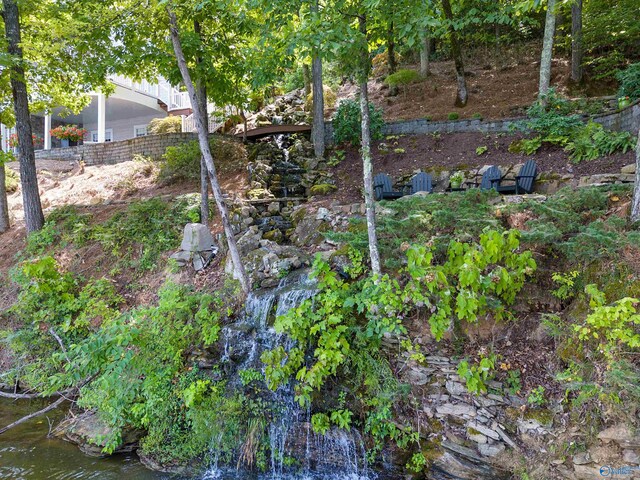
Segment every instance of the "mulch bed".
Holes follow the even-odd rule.
[[[374,174],[383,172],[389,174],[394,179],[418,170],[430,171],[453,170],[464,170],[481,167],[485,165],[512,166],[533,158],[537,163],[540,172],[548,173],[569,174],[578,176],[609,173],[620,173],[621,167],[635,162],[634,152],[620,153],[590,161],[574,164],[570,161],[568,154],[560,147],[544,145],[534,156],[510,153],[507,149],[514,139],[522,138],[518,135],[488,134],[478,133],[448,133],[401,136],[391,140],[384,139],[373,143],[372,147]],[[362,178],[362,165],[358,149],[354,147],[345,148],[346,158],[332,170],[337,188],[336,192],[322,199],[322,203],[338,202],[343,204],[361,202]],[[476,154],[476,148],[487,146],[487,151],[481,155]],[[380,143],[385,143],[389,151],[385,153],[379,150]],[[405,153],[395,153],[394,149],[403,149]]]

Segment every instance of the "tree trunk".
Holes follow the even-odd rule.
[[[571,77],[572,81],[578,84],[582,81],[583,71],[582,67],[583,55],[582,14],[583,0],[575,0],[571,7],[572,27],[571,50]]]
[[[318,48],[314,48],[312,56],[312,74],[313,96],[313,115],[312,140],[314,147],[314,153],[317,158],[323,158],[325,151],[325,135],[324,112],[324,98],[323,85],[322,60],[319,53]],[[313,14],[318,16],[319,10],[319,0],[312,1],[311,8]]]
[[[556,19],[555,6],[557,0],[548,0],[545,25],[543,44],[540,67],[539,90],[539,97],[545,96],[548,91],[550,83],[551,67]]]
[[[8,208],[8,203],[6,189],[6,179],[5,166],[4,161],[0,158],[0,233],[3,233],[9,230],[10,226],[10,222]]]
[[[426,77],[430,74],[429,69],[430,68],[429,61],[429,56],[431,48],[431,39],[428,34],[424,37],[422,48],[420,52],[420,73],[422,77]]]
[[[457,95],[455,105],[457,107],[462,107],[466,106],[468,99],[468,93],[467,89],[462,55],[457,35],[453,26],[453,15],[450,0],[442,0],[443,10],[449,25],[448,28],[449,30],[452,54],[454,61],[456,73],[457,87]]]
[[[171,37],[176,58],[183,81],[188,91],[192,105],[200,149],[204,158],[213,193],[222,222],[236,277],[240,282],[244,292],[249,294],[251,287],[239,254],[233,230],[229,218],[227,207],[217,177],[208,137],[208,123],[206,117],[206,112],[202,110],[202,106],[193,83],[182,48],[176,15],[168,6],[167,11],[169,16]]]
[[[305,63],[303,63],[302,67],[303,71],[304,90],[304,94],[305,100],[311,93],[311,75],[309,66]]]
[[[200,222],[205,225],[208,225],[209,221],[209,196],[208,182],[209,182],[206,162],[203,155],[201,156],[200,163],[200,192],[201,196],[200,215]],[[201,107],[207,115],[207,93],[206,86],[201,79],[197,79],[196,84],[197,94],[199,98]],[[194,30],[202,44],[203,41],[201,27],[199,20],[194,20]],[[198,55],[196,62],[199,67],[202,63],[202,57]],[[208,117],[206,124],[208,133]]]
[[[371,151],[371,143],[370,120],[368,96],[368,78],[370,67],[370,60],[367,45],[365,42],[365,47],[362,53],[362,69],[360,81],[361,134],[361,153],[363,165],[364,194],[366,213],[370,258],[373,274],[380,275],[381,271],[377,237],[375,222],[375,210],[373,180],[373,173]],[[364,15],[359,18],[359,23],[360,31],[364,36],[366,42],[367,34],[366,18]]]
[[[394,74],[397,70],[397,64],[395,55],[395,51],[394,28],[393,23],[391,23],[388,28],[387,33],[387,50],[388,56],[389,74]]]
[[[23,201],[24,215],[27,233],[41,229],[44,224],[44,218],[39,193],[32,134],[32,130],[23,62],[18,6],[15,0],[3,0],[5,29],[8,46],[8,53],[12,56],[11,77],[11,83],[18,140],[18,153]]]
[[[632,201],[631,218],[632,221],[640,221],[640,130],[638,136],[638,141],[636,147],[636,166],[635,183],[633,199]]]

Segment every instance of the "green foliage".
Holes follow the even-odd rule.
[[[359,101],[353,100],[343,100],[339,105],[333,119],[334,137],[336,144],[350,143],[357,146],[360,143],[361,133],[361,114]],[[382,110],[369,103],[370,125],[372,139],[377,140],[382,138],[382,127],[384,123],[382,115]]]
[[[628,97],[632,100],[640,98],[640,62],[631,64],[625,69],[619,72],[616,77],[620,84],[618,92],[618,97]]]
[[[376,226],[381,256],[385,267],[394,270],[400,269],[406,261],[404,252],[410,244],[433,243],[435,256],[440,260],[444,259],[451,239],[464,240],[477,239],[485,228],[500,229],[500,224],[493,213],[494,209],[487,201],[497,194],[474,189],[455,195],[439,195],[419,197],[408,197],[398,201],[385,203],[385,208],[390,213],[376,217]],[[352,219],[350,229],[344,233],[330,232],[326,236],[332,240],[349,244],[364,255],[368,255],[368,240],[365,221],[360,219]]]
[[[527,401],[529,405],[537,407],[543,407],[547,402],[545,394],[546,390],[544,386],[540,385],[531,390],[527,398]]]
[[[13,193],[17,191],[19,186],[20,180],[19,175],[13,170],[9,168],[5,168],[5,189],[7,193]]]
[[[452,121],[460,119],[459,118],[459,114],[456,112],[450,112],[447,116],[448,120]]]
[[[91,220],[91,216],[87,214],[80,214],[74,206],[66,206],[54,210],[50,213],[42,229],[38,231],[31,233],[27,239],[27,245],[25,251],[26,255],[38,255],[42,254],[50,247],[55,244],[63,247],[71,243],[82,246],[87,243],[90,232],[89,225]]]
[[[401,69],[395,73],[388,76],[383,82],[392,87],[405,86],[423,80],[418,71],[413,70],[409,69]]]
[[[339,369],[349,362],[354,336],[359,330],[375,346],[386,332],[403,332],[402,319],[418,308],[430,312],[429,321],[433,335],[439,341],[450,326],[452,317],[461,321],[476,322],[478,317],[491,312],[496,321],[509,316],[506,307],[513,302],[525,279],[537,267],[529,252],[517,253],[519,243],[517,231],[504,232],[488,231],[480,236],[479,245],[452,241],[448,250],[447,261],[442,265],[433,265],[433,248],[428,246],[412,246],[406,252],[407,267],[401,272],[406,278],[402,283],[386,274],[379,278],[370,276],[350,284],[341,278],[319,259],[315,260],[313,276],[318,280],[319,294],[276,320],[275,331],[287,333],[297,344],[287,352],[282,346],[264,353],[262,359],[266,366],[265,373],[269,387],[274,389],[295,377],[297,381],[295,388],[297,399],[302,405],[310,403],[312,393],[322,387],[328,377],[336,375]],[[306,348],[312,348],[314,361],[306,362]]]
[[[609,198],[618,195],[630,195],[630,188],[623,186],[611,186],[574,189],[564,189],[552,196],[542,203],[527,201],[514,209],[521,211],[527,211],[534,217],[527,222],[522,234],[523,241],[532,244],[545,245],[562,253],[572,262],[590,263],[597,259],[615,259],[620,255],[625,246],[634,244],[634,234],[627,219],[612,216],[602,220],[609,208]]]
[[[530,139],[524,139],[516,140],[511,143],[508,148],[509,152],[514,153],[523,153],[527,155],[532,155],[537,152],[542,145],[542,136],[537,136]]]
[[[498,357],[494,354],[490,354],[487,356],[481,355],[478,363],[476,364],[470,365],[468,361],[464,360],[459,363],[457,372],[461,379],[465,381],[467,389],[469,392],[476,395],[487,391],[486,382],[494,378],[495,363]]]
[[[579,274],[579,272],[574,270],[566,273],[557,272],[552,274],[552,280],[558,285],[557,289],[551,292],[553,295],[561,300],[568,300],[576,295],[575,288],[575,281]]]
[[[68,273],[61,272],[59,266],[52,257],[44,257],[23,264],[13,273],[13,279],[20,289],[17,301],[9,311],[9,315],[15,318],[20,327],[8,336],[6,340],[15,356],[20,359],[18,370],[9,374],[17,376],[23,384],[31,386],[38,390],[49,390],[51,378],[63,362],[62,353],[55,337],[61,338],[63,345],[70,345],[85,337],[102,325],[111,323],[119,314],[118,306],[124,301],[116,292],[112,283],[105,279],[93,280],[82,287],[80,280]]]
[[[522,388],[521,373],[522,372],[518,369],[507,370],[507,375],[505,379],[505,383],[508,391],[513,395],[518,395]]]
[[[629,150],[635,148],[635,139],[628,131],[620,132],[606,131],[600,124],[590,121],[587,124],[577,129],[566,144],[565,150],[571,153],[570,159],[575,163],[587,160],[593,160],[618,151],[625,153]]]
[[[168,203],[158,199],[154,199],[136,202],[129,205],[125,211],[117,213],[104,223],[91,227],[90,238],[100,243],[104,249],[110,252],[114,257],[119,258],[119,265],[129,267],[139,271],[153,270],[156,266],[161,254],[176,247],[179,241],[183,225],[193,220],[191,212],[198,208],[198,199],[194,196],[182,196],[172,203]]]
[[[340,150],[338,149],[333,151],[331,156],[330,157],[327,162],[328,166],[333,167],[334,167],[340,164],[345,158],[346,154],[344,150]]]
[[[166,184],[181,181],[195,181],[200,179],[200,163],[201,155],[198,141],[193,141],[174,146],[167,147],[159,173],[159,179]],[[210,136],[210,145],[218,173],[233,172],[246,168],[246,151],[243,145],[234,141],[218,137]]]
[[[426,458],[422,452],[412,454],[411,458],[405,467],[411,472],[417,473],[422,472],[425,468],[427,466],[428,462]]]
[[[488,147],[486,146],[478,146],[475,151],[478,156],[480,156],[487,152],[488,151]]]
[[[168,116],[163,118],[158,118],[151,120],[148,126],[148,134],[155,134],[178,133],[182,132],[182,116]]]

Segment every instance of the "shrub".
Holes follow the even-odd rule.
[[[151,120],[148,126],[148,133],[151,134],[179,133],[182,131],[182,118],[179,116],[169,116],[162,118],[158,118]]]
[[[417,82],[421,80],[421,76],[417,71],[409,69],[402,69],[397,71],[397,72],[386,77],[384,81],[386,84],[392,87],[403,86],[409,85]]]
[[[336,144],[349,143],[356,145],[360,144],[361,130],[361,120],[360,103],[356,100],[345,100],[340,103],[336,112],[333,117],[334,140]],[[382,110],[377,108],[371,103],[369,103],[369,109],[371,125],[371,133],[372,139],[377,140],[382,138],[382,127],[384,123],[382,115]]]
[[[565,150],[571,153],[570,158],[575,164],[585,160],[593,160],[618,151],[625,153],[629,150],[634,148],[635,144],[635,138],[627,131],[622,132],[606,131],[600,124],[590,121],[587,125],[577,128],[571,138],[566,145]]]
[[[335,92],[327,85],[323,85],[324,99],[324,109],[330,109],[334,108],[337,101],[337,96]],[[305,111],[311,111],[313,107],[313,91],[307,97],[305,101]]]
[[[632,100],[640,98],[640,62],[629,65],[626,69],[621,71],[616,74],[616,78],[620,83],[618,94],[619,97],[628,97]]]
[[[7,193],[13,193],[18,190],[20,179],[18,173],[13,170],[9,168],[5,168],[5,188]]]
[[[192,141],[176,146],[167,147],[159,173],[159,179],[165,183],[171,183],[177,181],[189,181],[200,180],[200,163],[201,155],[198,141]],[[210,145],[218,173],[225,173],[238,171],[246,168],[247,156],[245,147],[241,143],[222,138],[210,137]]]
[[[447,117],[449,121],[458,120],[459,118],[459,114],[456,112],[450,112]]]

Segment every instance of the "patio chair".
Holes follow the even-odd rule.
[[[393,190],[391,178],[387,174],[381,173],[374,176],[374,194],[375,200],[388,200],[395,199],[399,198],[403,196],[403,192],[399,191]]]
[[[412,177],[410,183],[405,186],[405,194],[414,194],[419,192],[423,192],[432,193],[433,189],[433,181],[432,176],[424,172],[420,172]]]
[[[501,179],[501,173],[498,167],[494,165],[488,168],[483,174],[480,183],[477,182],[477,180],[472,182],[465,182],[465,184],[468,188],[472,187],[475,188],[479,188],[483,190],[497,189],[500,183]]]
[[[533,160],[528,160],[522,167],[518,175],[516,176],[513,184],[503,185],[502,182],[496,188],[499,193],[506,194],[513,194],[532,193],[537,173],[537,163]]]

